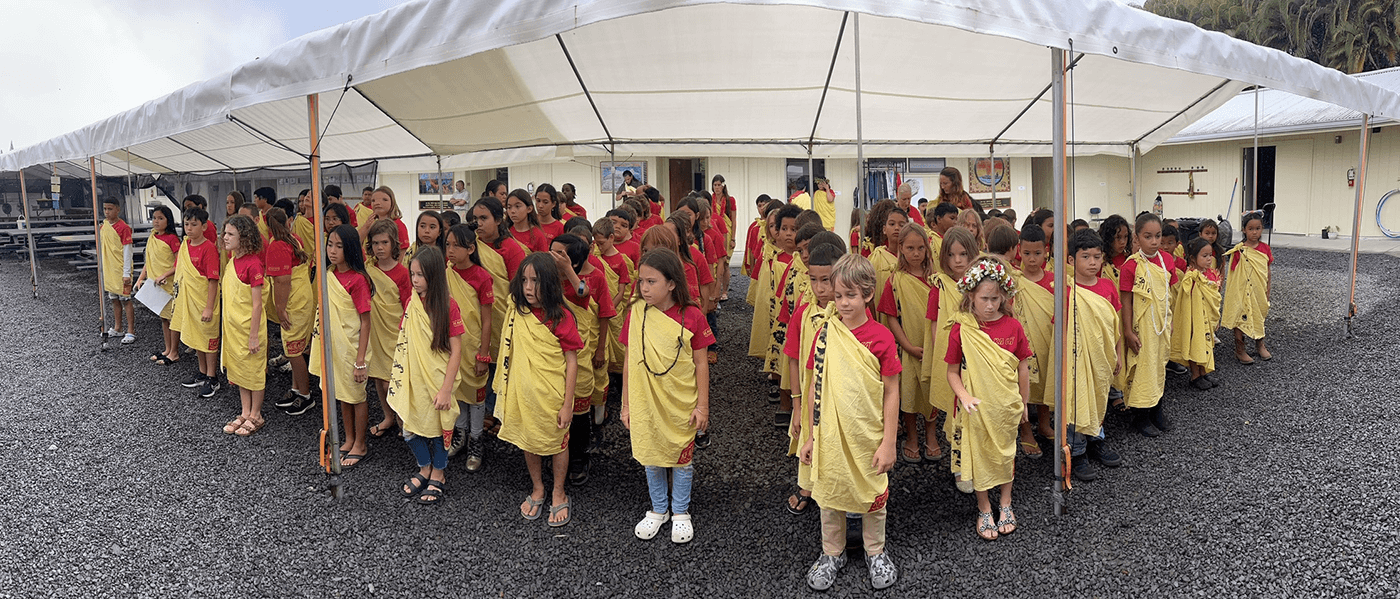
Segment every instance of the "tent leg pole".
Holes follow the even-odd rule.
[[[326,233],[323,226],[319,224],[316,228],[317,248],[316,253],[317,267],[316,272],[320,298],[317,324],[321,333],[312,343],[320,343],[323,426],[320,436],[319,450],[321,462],[329,476],[328,485],[332,498],[339,499],[344,495],[340,479],[341,465],[339,421],[334,412],[335,401],[334,366],[330,359],[331,349],[325,332],[330,330],[329,307],[327,283]],[[313,205],[317,215],[324,217],[324,208],[321,185],[321,167],[319,155],[319,120],[318,97],[315,93],[307,96],[310,140],[310,182]]]
[[[1051,498],[1054,515],[1064,516],[1068,510],[1065,494],[1068,482],[1064,465],[1068,457],[1064,454],[1067,448],[1065,418],[1067,370],[1066,357],[1066,322],[1069,296],[1066,287],[1065,267],[1054,268],[1055,281],[1054,286],[1055,303],[1054,314],[1054,359],[1058,371],[1055,381],[1055,428],[1054,481]],[[1051,61],[1053,96],[1053,169],[1054,191],[1052,209],[1057,219],[1063,219],[1066,214],[1066,99],[1064,79],[1065,53],[1062,49],[1051,48]],[[1062,260],[1067,252],[1067,239],[1057,230],[1053,240],[1053,255]]]
[[[89,167],[91,194],[91,205],[93,216],[94,236],[94,245],[98,264],[97,273],[98,283],[99,311],[101,319],[102,337],[100,348],[103,352],[108,350],[108,326],[105,317],[105,305],[103,273],[103,255],[101,243],[101,232],[98,211],[102,205],[98,197],[95,175],[95,158],[89,157]]]
[[[1130,148],[1130,166],[1132,183],[1130,188],[1131,198],[1133,209],[1133,214],[1137,214],[1139,210],[1138,206],[1139,190],[1138,148],[1135,142]]]
[[[807,181],[807,193],[814,198],[814,194],[815,190],[814,185],[815,174],[814,167],[814,163],[811,144],[807,149],[807,155],[808,161],[807,170],[808,174]]]
[[[1360,136],[1360,143],[1352,235],[1350,281],[1349,304],[1346,320],[1347,338],[1353,338],[1353,320],[1357,313],[1356,296],[1356,288],[1359,252],[1360,229],[1367,169],[1370,135],[1370,115],[1363,115]]]
[[[30,213],[27,195],[24,168],[19,168],[20,186],[20,196],[22,211],[26,226],[28,250],[30,259],[32,291],[34,299],[38,297],[37,278],[37,268],[33,227],[34,225]]]
[[[441,187],[442,177],[441,156],[435,156],[437,167],[437,173],[439,193],[438,192],[439,199],[438,210],[440,211],[445,209],[442,190]],[[416,233],[411,234],[416,237]]]
[[[865,206],[867,202],[865,195],[867,173],[863,150],[862,96],[860,46],[859,13],[852,13],[853,31],[854,68],[856,121],[856,137],[858,168],[857,207]],[[862,231],[862,235],[868,235],[867,231]]]

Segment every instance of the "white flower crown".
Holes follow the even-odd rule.
[[[1008,297],[1014,297],[1018,291],[1013,278],[1002,263],[987,259],[980,259],[972,266],[957,283],[957,287],[963,294],[970,293],[984,280],[988,278],[995,280]]]

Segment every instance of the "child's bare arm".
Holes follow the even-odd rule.
[[[631,350],[626,348],[625,353],[622,376],[621,407],[620,414],[620,418],[626,428],[630,430],[630,404],[629,402],[630,388],[628,380],[630,373],[630,361],[626,356],[626,352]]]
[[[1141,346],[1140,340],[1133,330],[1133,318],[1134,302],[1133,293],[1120,291],[1120,297],[1122,305],[1120,321],[1121,321],[1122,336],[1127,348],[1135,352],[1140,350]]]
[[[874,456],[872,465],[878,473],[885,473],[892,469],[895,462],[895,446],[900,420],[900,376],[896,375],[883,375],[883,435],[881,443]]]
[[[359,314],[360,327],[359,325],[359,339],[354,367],[354,380],[358,383],[364,382],[367,378],[366,356],[370,333],[370,313],[367,312]]]
[[[477,356],[490,356],[490,344],[493,330],[492,309],[491,305],[487,305],[478,303],[478,310],[480,322],[480,342],[478,348],[474,348],[477,352]],[[474,368],[478,375],[485,373],[488,368],[487,364],[478,360],[477,361],[474,356],[473,360],[476,364]]]
[[[886,313],[888,327],[894,336],[898,344],[904,351],[909,353],[920,359],[923,359],[923,347],[913,345],[906,334],[898,317],[890,317]]]
[[[1028,408],[1030,391],[1029,374],[1029,359],[1021,360],[1018,366],[1018,386],[1023,405],[1023,413],[1022,422],[1028,421]]]
[[[444,380],[434,398],[434,408],[438,410],[446,410],[451,407],[452,393],[460,366],[462,345],[460,336],[453,336],[449,338],[450,352],[445,372]]]
[[[976,407],[981,400],[973,396],[968,392],[963,384],[961,376],[961,364],[947,364],[946,375],[948,381],[957,399],[964,409],[970,411],[976,411]]]
[[[205,308],[201,316],[202,322],[208,322],[212,320],[213,307],[218,303],[219,281],[216,279],[209,279],[207,287],[207,294]]]
[[[575,390],[577,378],[578,358],[576,350],[565,351],[566,368],[565,375],[565,391],[563,404],[558,415],[558,426],[561,430],[571,425],[573,411],[573,405],[575,397]]]
[[[695,366],[695,371],[697,390],[697,402],[696,407],[692,414],[691,422],[699,431],[707,431],[709,419],[709,390],[708,349],[703,347],[693,350],[693,359]]]
[[[257,287],[251,287],[251,319],[248,348],[250,354],[257,353],[261,346],[259,338],[260,328],[265,321],[261,286]]]
[[[598,317],[598,338],[593,356],[591,358],[593,368],[601,368],[606,362],[606,354],[607,348],[608,334],[611,317]]]

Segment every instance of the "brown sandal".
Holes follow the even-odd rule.
[[[250,418],[251,419],[245,419],[242,424],[235,432],[235,434],[241,437],[248,437],[260,430],[266,423],[265,419],[260,419],[256,421]]]
[[[241,415],[228,422],[223,428],[223,432],[226,434],[234,434],[241,428],[245,421],[244,417]]]

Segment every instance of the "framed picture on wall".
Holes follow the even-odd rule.
[[[604,161],[600,163],[601,178],[600,193],[612,194],[618,192],[624,183],[629,187],[635,187],[647,182],[647,161],[634,161],[616,162]],[[630,175],[630,184],[626,179]]]
[[[442,173],[420,173],[418,177],[419,185],[418,191],[419,195],[439,195],[437,194],[450,195],[453,193],[453,185],[454,173],[450,172]]]
[[[968,194],[991,193],[994,185],[997,194],[1009,193],[1011,188],[1011,175],[1008,162],[1003,158],[984,158],[969,158]]]

